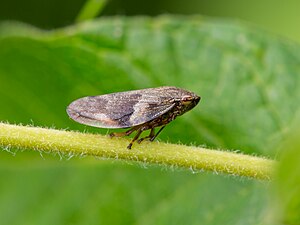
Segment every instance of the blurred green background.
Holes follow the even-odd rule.
[[[198,107],[169,125],[160,136],[161,140],[176,143],[192,144],[231,150],[273,158],[279,153],[276,146],[288,131],[298,109],[300,47],[295,43],[300,41],[299,14],[300,1],[262,1],[247,2],[235,1],[109,1],[99,16],[100,20],[71,27],[85,1],[49,1],[43,0],[13,1],[1,0],[0,19],[5,22],[0,25],[0,121],[93,132],[108,133],[106,129],[94,129],[72,122],[66,115],[65,108],[71,101],[79,97],[163,85],[176,85],[194,91],[203,97]],[[269,184],[257,181],[189,170],[172,169],[141,164],[133,164],[87,157],[68,160],[65,156],[9,149],[0,152],[0,224],[231,224],[266,224],[270,213],[268,205]],[[162,14],[191,15],[202,15],[199,17],[155,17]],[[137,15],[150,15],[155,19],[135,17]],[[13,20],[23,22],[34,27],[17,23],[6,23]],[[105,16],[117,16],[114,20]]]
[[[246,21],[252,23],[272,32],[276,33],[293,40],[300,41],[300,32],[299,25],[300,17],[299,13],[300,3],[296,0],[281,1],[277,0],[254,1],[246,2],[235,0],[222,1],[220,0],[205,1],[191,0],[186,1],[174,0],[156,0],[150,1],[128,0],[110,0],[104,8],[99,16],[126,15],[130,16],[137,15],[148,15],[155,16],[161,14],[178,14],[182,15],[199,14],[214,17],[219,17],[227,19],[237,19]],[[73,24],[74,20],[85,3],[85,0],[66,0],[62,1],[58,0],[30,0],[26,1],[14,0],[2,0],[0,10],[0,20],[16,20],[25,22],[42,28],[49,29],[61,27],[68,25]]]

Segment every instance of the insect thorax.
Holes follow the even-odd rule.
[[[165,125],[169,123],[175,119],[176,117],[181,115],[187,111],[189,110],[188,107],[178,102],[172,109],[160,116],[154,119],[143,124],[145,130]]]

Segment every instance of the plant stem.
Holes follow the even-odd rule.
[[[96,16],[100,14],[101,10],[102,11],[108,0],[86,0],[86,2],[80,11],[76,19],[76,22],[79,22],[95,18]]]
[[[4,148],[8,148],[29,149],[48,152],[59,152],[65,154],[101,156],[100,157],[120,159],[135,161],[146,163],[165,165],[173,167],[181,167],[196,170],[203,170],[248,177],[259,179],[268,180],[271,178],[273,169],[275,163],[273,160],[226,151],[214,150],[197,147],[156,142],[146,142],[139,144],[136,143],[131,150],[127,150],[128,139],[122,138],[110,138],[106,136],[59,130],[0,123],[0,145]]]

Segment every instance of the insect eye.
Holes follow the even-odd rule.
[[[191,96],[183,96],[181,100],[183,104],[189,104],[193,99],[193,97]]]

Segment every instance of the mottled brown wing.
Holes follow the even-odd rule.
[[[157,93],[145,92],[141,90],[136,91],[122,92],[104,95],[85,97],[74,101],[68,106],[67,111],[68,115],[74,120],[80,123],[96,127],[109,128],[126,128],[142,124],[160,116],[174,107],[174,103],[171,103],[172,98],[159,95]]]

